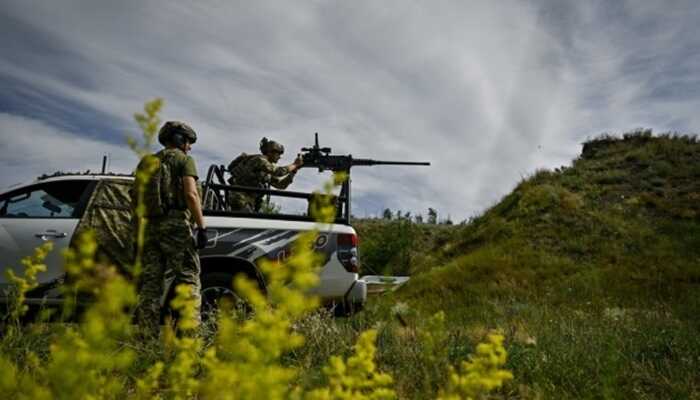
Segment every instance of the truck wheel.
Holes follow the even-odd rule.
[[[228,309],[233,311],[237,315],[243,318],[247,318],[252,311],[250,305],[237,293],[233,287],[233,282],[235,274],[224,272],[211,272],[202,276],[201,283],[201,295],[202,299],[201,312],[203,320],[207,320],[216,315],[219,311]]]
[[[363,309],[363,303],[351,303],[346,301],[342,301],[334,305],[333,312],[336,317],[349,317],[357,313]]]

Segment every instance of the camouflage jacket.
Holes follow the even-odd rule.
[[[231,175],[228,181],[229,184],[234,185],[262,188],[267,188],[270,186],[280,189],[284,189],[289,186],[293,179],[295,174],[290,172],[287,167],[279,167],[272,163],[263,154],[248,155],[243,153],[229,164],[228,169]],[[229,197],[229,206],[232,211],[257,212],[261,208],[263,194],[232,192]]]
[[[280,189],[284,189],[288,187],[293,180],[295,174],[290,172],[287,166],[277,166],[269,161],[263,154],[248,155],[243,153],[230,163],[228,169],[231,175],[229,183],[234,185],[264,188],[271,186]]]

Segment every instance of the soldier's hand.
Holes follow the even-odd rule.
[[[303,159],[301,154],[297,154],[297,156],[294,162],[294,164],[297,168],[303,165]]]
[[[199,228],[197,229],[196,238],[196,245],[197,249],[203,249],[205,248],[208,241],[206,228]]]

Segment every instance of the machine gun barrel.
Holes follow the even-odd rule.
[[[396,161],[388,161],[368,159],[355,159],[353,158],[351,164],[361,166],[384,165],[409,165],[430,166],[430,162],[418,162]]]
[[[425,166],[430,166],[429,162],[388,161],[368,159],[359,159],[354,158],[350,155],[323,155],[316,157],[305,155],[303,158],[304,163],[301,167],[314,168],[318,168],[321,172],[326,170],[337,171],[348,171],[354,166],[392,165],[402,165]]]

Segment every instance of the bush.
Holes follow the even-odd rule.
[[[368,222],[357,225],[360,236],[360,257],[364,273],[370,272],[381,275],[410,275],[414,252],[419,240],[420,228],[417,224],[407,219],[396,219],[391,221],[386,220],[376,223]]]

